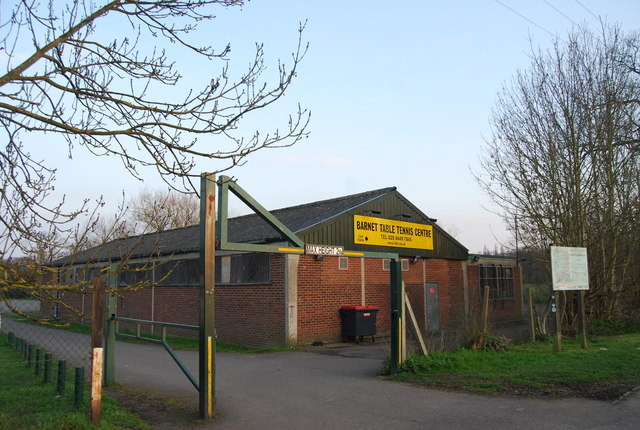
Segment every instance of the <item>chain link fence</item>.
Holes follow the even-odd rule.
[[[0,302],[0,331],[7,335],[1,347],[12,347],[19,351],[28,366],[36,366],[42,366],[44,370],[45,357],[50,357],[57,373],[59,364],[61,361],[68,369],[83,368],[85,376],[90,374],[91,356],[91,334],[76,333],[63,329],[52,328],[37,324],[21,315],[13,312],[4,302]],[[19,311],[34,317],[39,316],[40,308],[40,301],[15,299],[10,302],[12,307]],[[18,383],[21,381],[2,381],[8,384]]]

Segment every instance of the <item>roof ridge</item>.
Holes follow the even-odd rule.
[[[336,197],[318,201],[304,203],[286,207],[270,210],[268,211],[273,213],[282,211],[295,209],[326,204],[332,202],[342,201],[369,194],[374,195],[383,194],[394,191],[398,188],[394,186],[388,187],[351,194],[349,195]],[[239,219],[251,216],[258,215],[255,213],[248,214],[242,215],[235,217],[229,218],[229,220],[234,219]]]

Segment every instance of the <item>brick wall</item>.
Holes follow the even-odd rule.
[[[377,320],[378,335],[387,335],[390,330],[390,272],[383,269],[383,261],[379,259],[364,259],[364,304],[362,300],[362,259],[349,257],[347,270],[338,269],[339,258],[327,256],[319,260],[310,255],[301,255],[298,268],[298,344],[306,344],[318,340],[329,342],[341,340],[341,320],[339,310],[342,306],[365,305],[378,307]],[[269,283],[254,285],[216,285],[216,328],[219,341],[255,346],[283,346],[285,342],[286,307],[284,277],[284,254],[273,254],[270,259],[271,279]],[[407,270],[401,273],[418,324],[430,345],[439,342],[443,347],[454,347],[460,345],[469,321],[465,312],[464,262],[455,260],[421,259],[415,263],[410,262]],[[118,315],[133,318],[197,325],[199,317],[199,288],[194,286],[158,286],[134,292],[124,292],[118,302]],[[517,267],[514,271],[514,299],[490,301],[490,319],[495,323],[522,319],[520,273]],[[425,331],[425,282],[438,282],[440,327],[438,332]],[[478,267],[470,263],[467,268],[468,286],[466,294],[472,322],[478,323],[482,303],[479,292]],[[82,294],[69,294],[66,302],[78,309],[82,309]],[[170,329],[168,334],[197,337],[197,331]],[[84,312],[90,316],[92,295],[87,293],[84,297]],[[159,333],[159,328],[143,327],[143,331]],[[133,326],[120,323],[121,329],[136,330]],[[61,308],[61,315],[66,316],[70,314]]]
[[[521,273],[519,267],[514,267],[513,283],[514,287],[514,297],[511,299],[489,300],[489,318],[491,323],[496,324],[502,324],[508,322],[522,320],[522,302]],[[479,283],[478,266],[474,265],[469,265],[468,269],[469,285],[470,294],[472,299],[474,314],[480,315],[482,306]]]
[[[284,340],[284,280],[283,276],[284,260],[282,255],[273,255],[271,259],[271,282],[257,285],[216,285],[215,314],[217,339],[222,342],[233,343],[259,347],[283,346]],[[199,287],[183,286],[157,286],[134,292],[124,292],[118,302],[118,316],[193,325],[199,325]],[[171,328],[166,331],[170,335],[190,337],[197,337],[198,332],[193,330]],[[159,333],[160,328],[142,325],[142,331]],[[120,322],[121,329],[132,329],[130,324]],[[153,302],[153,316],[151,313]]]
[[[270,259],[271,269],[271,280],[270,284],[250,285],[221,285],[216,287],[216,329],[219,341],[254,346],[264,347],[283,346],[285,342],[285,315],[284,264],[284,254],[273,254]]]
[[[382,259],[366,259],[364,273],[365,287],[365,303],[361,299],[362,290],[361,259],[350,258],[348,270],[338,270],[338,257],[325,257],[321,261],[305,255],[300,261],[298,295],[298,334],[299,342],[305,344],[316,340],[336,341],[341,339],[341,323],[339,310],[342,305],[361,305],[376,306],[380,309],[377,315],[377,333],[384,335],[390,332],[390,272],[383,269]],[[409,270],[402,273],[406,291],[419,326],[424,332],[425,325],[424,290],[423,281],[437,281],[441,287],[441,325],[460,327],[464,319],[464,303],[462,262],[451,260],[427,260],[423,265],[423,259],[409,265]]]

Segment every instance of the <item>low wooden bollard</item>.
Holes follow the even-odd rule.
[[[100,425],[101,405],[103,371],[103,348],[95,347],[92,352],[92,364],[91,383],[90,406],[90,416],[92,424],[96,425]]]

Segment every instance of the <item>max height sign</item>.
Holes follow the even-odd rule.
[[[354,215],[354,243],[357,244],[420,249],[433,250],[433,227],[429,225],[384,219],[357,215]]]

